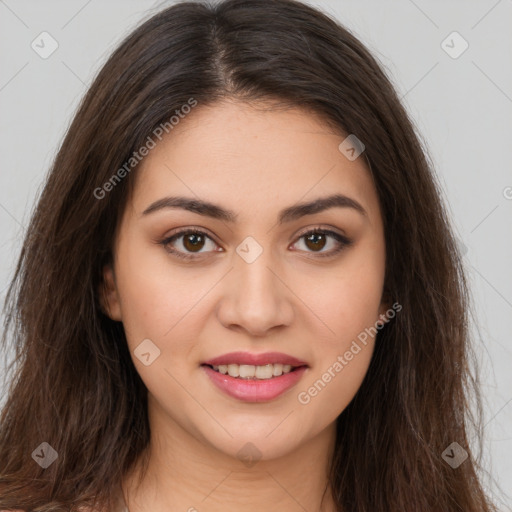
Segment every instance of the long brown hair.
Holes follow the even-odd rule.
[[[295,0],[229,0],[214,4],[183,1],[157,13],[129,35],[106,62],[86,94],[63,141],[31,219],[17,267],[7,295],[3,341],[6,349],[11,341],[16,355],[10,367],[10,383],[0,425],[0,508],[51,511],[76,510],[80,505],[113,507],[112,499],[123,477],[148,445],[147,391],[130,358],[122,324],[109,319],[100,308],[99,294],[103,265],[110,260],[113,238],[133,181],[136,165],[104,193],[97,193],[146,141],[149,135],[192,97],[200,107],[225,98],[252,101],[270,99],[283,106],[296,106],[316,112],[343,133],[354,134],[362,141],[381,204],[386,236],[386,291],[403,306],[401,312],[379,332],[367,377],[353,400],[337,419],[337,433],[329,480],[338,509],[353,512],[416,511],[487,512],[495,509],[479,482],[481,466],[468,443],[470,426],[481,440],[481,401],[468,333],[469,298],[460,254],[441,199],[441,191],[426,152],[391,83],[367,49],[350,32],[329,16]],[[44,469],[34,462],[32,452],[45,441],[58,452],[57,462]],[[455,469],[444,460],[441,453],[454,441],[470,456]],[[474,401],[476,414],[469,410]]]

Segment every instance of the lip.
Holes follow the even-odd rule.
[[[254,354],[247,352],[232,352],[217,357],[201,363],[204,365],[219,366],[217,365],[239,364],[259,366],[276,363],[279,364],[288,364],[295,367],[304,366],[308,366],[307,363],[289,355],[283,353],[273,352],[269,352],[258,354]]]
[[[301,366],[286,374],[268,379],[243,379],[231,377],[227,374],[222,374],[214,370],[206,363],[200,366],[216,387],[231,397],[246,402],[266,402],[275,399],[290,389],[300,380],[304,373],[309,368],[306,366]]]

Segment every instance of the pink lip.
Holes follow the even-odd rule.
[[[228,395],[239,400],[247,402],[264,402],[272,400],[276,398],[295,385],[300,379],[307,369],[307,366],[302,366],[286,374],[266,380],[252,379],[243,379],[231,377],[227,374],[221,374],[210,367],[205,364],[201,366],[213,383],[221,390]]]
[[[270,352],[258,354],[252,354],[248,352],[234,352],[222,355],[204,362],[203,364],[213,366],[233,364],[241,364],[259,366],[276,363],[279,364],[287,364],[298,367],[299,366],[308,366],[307,363],[296,358],[283,353],[274,352]]]

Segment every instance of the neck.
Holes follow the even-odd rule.
[[[270,459],[257,452],[255,458],[245,457],[235,458],[217,449],[203,439],[197,438],[159,410],[150,411],[151,439],[145,454],[148,458],[147,468],[144,472],[141,458],[123,482],[125,500],[129,512],[166,512],[170,510],[222,512],[238,511],[253,512],[264,510],[285,510],[289,512],[336,512],[328,480],[328,463],[334,446],[335,423],[314,436],[293,451],[276,458]]]

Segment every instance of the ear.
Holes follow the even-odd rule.
[[[387,317],[386,312],[392,308],[392,301],[391,297],[388,292],[383,292],[381,303],[379,307],[379,316],[376,324],[382,327],[389,321],[388,315]]]
[[[112,265],[111,263],[104,265],[102,274],[103,278],[100,285],[99,296],[100,304],[105,314],[115,321],[121,321],[122,317],[119,297]]]

